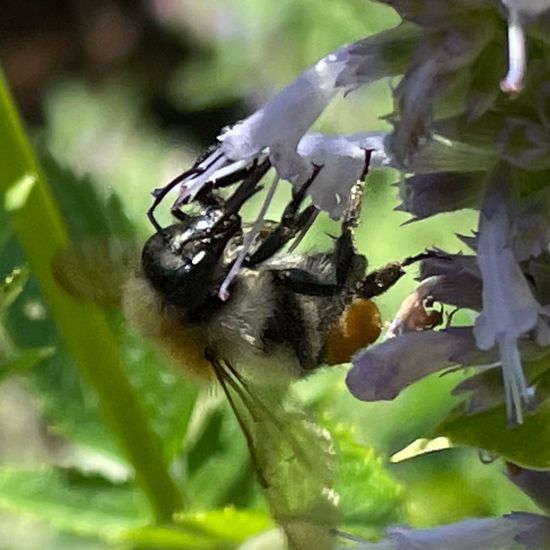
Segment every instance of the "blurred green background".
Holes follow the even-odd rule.
[[[200,150],[214,141],[221,128],[246,116],[311,63],[339,45],[395,25],[399,20],[392,10],[368,0],[147,0],[54,1],[4,0],[0,28],[0,57],[7,80],[74,242],[91,242],[97,238],[111,239],[131,257],[151,230],[145,215],[152,191],[188,167]],[[0,340],[0,472],[0,549],[130,547],[137,543],[120,540],[120,529],[142,527],[145,504],[132,485],[128,466],[99,415],[97,397],[81,378],[63,344],[32,273],[23,290],[3,313]],[[448,394],[461,374],[434,377],[416,384],[391,403],[362,404],[346,393],[343,366],[318,373],[297,385],[297,391],[325,424],[356,444],[343,460],[363,462],[363,468],[343,479],[351,499],[362,509],[362,526],[374,529],[399,521],[425,527],[464,518],[533,509],[527,498],[506,481],[501,463],[482,464],[475,449],[455,449],[423,455],[395,465],[388,458],[417,438],[425,436],[456,403]],[[262,506],[243,440],[220,394],[188,383],[126,326],[116,307],[109,307],[106,314],[116,333],[126,372],[138,393],[175,478],[183,484],[192,510],[219,509],[229,505],[252,510]],[[454,251],[461,249],[455,233],[468,233],[476,224],[472,213],[463,211],[404,226],[406,215],[391,211],[397,203],[394,172],[387,170],[370,174],[357,243],[372,267],[413,254],[430,245]],[[322,131],[342,133],[386,128],[379,117],[391,111],[391,82],[383,81],[336,100],[315,126]],[[0,213],[1,279],[26,261],[3,209]],[[331,242],[327,235],[338,230],[334,223],[321,216],[300,249],[327,249]],[[377,301],[387,321],[413,285],[412,275]],[[271,214],[275,216],[289,196],[283,185]],[[262,197],[256,197],[246,208],[251,218]],[[151,536],[150,548],[170,547]],[[36,226],[36,240],[46,238]]]

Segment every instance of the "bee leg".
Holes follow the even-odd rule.
[[[308,179],[293,195],[291,200],[286,207],[281,217],[281,221],[276,227],[265,239],[254,253],[245,261],[244,265],[248,267],[252,267],[261,263],[270,258],[280,250],[303,228],[307,225],[317,210],[314,205],[310,205],[300,212],[299,209],[306,195],[307,191],[323,167],[314,164],[312,175]]]
[[[363,281],[357,294],[362,297],[367,298],[373,298],[385,292],[394,285],[406,273],[401,262],[395,262],[386,265],[368,274]]]
[[[279,224],[276,227],[265,239],[258,248],[243,264],[247,267],[253,267],[265,261],[270,258],[283,248],[302,228],[306,226],[311,218],[317,210],[314,205],[310,205],[301,212],[292,222],[285,225]]]
[[[354,231],[358,224],[360,219],[362,199],[366,181],[369,171],[372,150],[365,150],[364,167],[361,175],[351,188],[348,201],[348,205],[344,213],[342,224],[342,232],[336,241],[335,252],[336,284],[341,288],[345,285],[350,273],[353,268],[357,252],[354,243]]]
[[[246,176],[242,183],[232,195],[225,202],[224,210],[225,210],[223,219],[226,219],[238,213],[243,204],[255,194],[261,190],[261,186],[257,185],[270,168],[272,166],[268,158],[259,164],[255,164],[253,167],[246,169]]]
[[[371,298],[382,294],[398,282],[398,281],[406,272],[404,268],[419,261],[430,258],[439,258],[442,256],[435,250],[426,250],[428,251],[404,259],[400,262],[392,262],[368,274],[363,281],[357,295],[367,298]]]
[[[187,221],[190,217],[182,211],[177,207],[172,207],[171,212],[172,216],[178,220],[178,221],[183,222]]]
[[[358,269],[358,256],[354,243],[354,230],[358,225],[361,209],[361,202],[372,150],[365,150],[365,163],[363,173],[350,190],[349,202],[342,221],[342,232],[336,240],[333,259],[333,264],[335,268],[335,277],[331,280],[323,279],[319,274],[302,268],[298,269],[291,268],[277,271],[275,277],[280,282],[298,293],[313,296],[332,296],[342,292],[346,288],[350,274]]]
[[[160,233],[162,229],[160,225],[157,221],[154,215],[154,212],[158,206],[163,200],[169,192],[173,189],[180,183],[189,177],[195,174],[200,173],[199,169],[194,167],[175,178],[163,187],[155,189],[152,193],[154,200],[147,212],[148,219],[154,227],[156,231]]]

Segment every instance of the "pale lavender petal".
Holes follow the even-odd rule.
[[[440,275],[450,275],[457,276],[469,274],[480,278],[481,276],[477,261],[475,256],[460,253],[456,254],[451,254],[439,249],[434,249],[435,254],[421,261],[419,269],[419,281],[431,276]]]
[[[379,132],[345,135],[326,135],[315,133],[305,135],[298,144],[298,154],[306,161],[307,171],[294,179],[293,184],[297,189],[311,176],[312,166],[322,166],[322,169],[309,187],[308,192],[314,204],[320,209],[329,213],[333,219],[340,219],[348,206],[351,187],[364,175],[365,168],[376,168],[390,165],[390,160],[385,153],[383,141],[386,134]],[[366,151],[371,151],[369,167],[366,166]]]
[[[517,198],[514,197],[509,167],[501,164],[491,175],[487,193],[481,208],[477,252],[477,258],[483,280],[483,309],[475,323],[474,332],[478,348],[486,350],[497,344],[499,350],[502,364],[508,415],[509,419],[521,423],[523,418],[522,410],[524,405],[528,405],[532,397],[532,390],[527,388],[517,345],[518,338],[535,328],[540,312],[540,305],[535,299],[510,246],[514,228],[514,211],[517,206]]]
[[[352,45],[349,50],[349,58],[337,80],[337,85],[354,88],[377,80],[384,77],[395,76],[404,73],[409,63],[411,52],[415,50],[422,37],[422,32],[417,26],[405,23],[396,27],[361,40]]]
[[[436,277],[436,284],[432,285],[431,296],[434,300],[461,308],[480,310],[482,306],[482,284],[481,277],[475,256],[469,256],[461,254],[447,254],[440,251],[437,256],[421,261],[418,280],[422,281],[428,278]]]
[[[482,283],[480,278],[472,274],[467,273],[460,275],[445,275],[437,277],[437,283],[432,286],[430,295],[435,301],[451,305],[460,308],[472,309],[477,311],[481,310],[482,304],[481,298],[482,292]]]
[[[414,161],[414,156],[429,140],[431,131],[432,111],[435,100],[442,95],[461,77],[460,70],[468,66],[491,38],[491,33],[479,26],[468,26],[468,28],[452,28],[448,32],[428,37],[425,42],[415,53],[411,66],[394,92],[395,101],[398,106],[400,120],[396,122],[394,132],[388,137],[388,148],[396,162],[403,167],[409,167]]]
[[[550,547],[550,518],[530,513],[516,512],[497,518],[489,518],[469,519],[447,525],[426,529],[415,529],[404,526],[392,526],[386,529],[386,536],[383,540],[376,543],[364,543],[356,546],[357,550],[463,550],[467,548],[474,550],[509,550],[523,548],[542,550]]]
[[[508,25],[508,63],[509,65],[508,72],[500,85],[502,91],[509,93],[517,93],[522,90],[524,77],[526,70],[526,42],[524,30],[521,22],[519,10],[510,2],[504,1],[509,4]]]
[[[470,349],[475,350],[475,342],[470,328],[454,328],[438,331],[410,332],[374,345],[358,353],[352,360],[353,365],[346,376],[346,383],[351,393],[357,398],[364,401],[387,400],[393,399],[404,389],[416,381],[430,374],[451,367],[458,362],[452,359],[465,353]]]
[[[270,157],[282,178],[289,179],[296,175],[302,164],[301,158],[296,153],[298,142],[336,94],[338,90],[336,79],[349,55],[349,46],[343,46],[324,57],[300,75],[288,86],[276,95],[261,108],[246,119],[226,131],[218,138],[221,143],[221,149],[226,157],[232,160],[252,159],[262,150],[269,148]]]

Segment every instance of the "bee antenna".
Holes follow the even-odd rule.
[[[163,187],[155,189],[152,193],[154,199],[150,208],[148,209],[147,214],[149,220],[157,232],[161,232],[162,228],[154,216],[154,212],[158,206],[169,192],[180,183],[189,177],[200,173],[204,170],[200,169],[202,168],[194,167],[189,170],[179,175]]]
[[[242,205],[252,196],[263,188],[257,184],[267,172],[271,166],[269,159],[265,159],[262,163],[256,165],[250,172],[243,182],[237,189],[228,199],[225,206],[225,217],[238,213]]]
[[[408,257],[401,261],[400,264],[403,268],[414,263],[427,259],[435,258],[440,259],[449,260],[451,259],[440,254],[440,252],[434,249],[428,249],[426,251],[413,256]]]

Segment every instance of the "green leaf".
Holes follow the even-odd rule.
[[[116,485],[98,476],[85,476],[72,469],[55,469],[27,470],[5,467],[0,470],[0,507],[17,513],[26,514],[46,521],[59,529],[81,535],[101,538],[105,540],[115,540],[130,529],[147,525],[147,515],[138,493],[133,487],[127,484]]]
[[[94,389],[103,420],[117,440],[125,455],[135,470],[137,482],[148,497],[152,513],[160,520],[169,519],[175,511],[181,509],[183,498],[168,469],[157,437],[151,429],[140,402],[123,369],[118,343],[102,313],[91,305],[77,302],[62,291],[52,277],[51,268],[53,258],[70,243],[67,227],[35,158],[7,89],[5,79],[0,74],[0,139],[3,145],[0,149],[0,189],[5,193],[12,191],[23,178],[34,183],[25,196],[11,203],[10,218],[15,232],[31,268],[40,284],[42,292],[66,346],[79,368],[83,378]],[[48,238],[36,238],[43,235]]]
[[[186,461],[188,477],[186,481],[187,493],[195,509],[210,509],[230,505],[240,507],[263,504],[245,441],[236,419],[225,400],[213,409],[213,399],[222,395],[214,396],[208,395],[212,391],[206,390],[197,404],[198,411],[203,411],[199,420],[201,425],[195,428],[186,441]],[[220,471],[224,472],[223,478],[218,475]],[[211,479],[216,479],[216,483],[212,483]]]
[[[213,360],[212,366],[244,434],[258,481],[262,488],[272,516],[285,531],[289,549],[310,548],[313,539],[318,550],[333,548],[332,530],[337,526],[337,496],[334,490],[337,464],[333,441],[328,431],[321,428],[307,412],[295,402],[293,396],[289,394],[288,381],[281,380],[280,384],[252,377],[244,378],[224,360]]]
[[[28,279],[29,274],[28,267],[24,266],[13,269],[9,275],[5,277],[3,281],[0,284],[0,314],[4,313],[21,293]]]
[[[98,475],[85,475],[73,469],[46,468],[39,470],[27,470],[5,467],[0,470],[0,507],[10,511],[31,516],[46,521],[60,530],[83,536],[96,538],[109,543],[130,543],[137,547],[187,549],[211,549],[232,548],[249,537],[271,527],[273,523],[265,514],[228,509],[203,513],[187,513],[177,515],[175,526],[150,526],[144,503],[134,486],[127,483],[119,484],[113,483]]]
[[[507,460],[526,468],[539,469],[550,469],[550,401],[540,406],[534,414],[527,415],[523,425],[511,427],[506,424],[506,411],[504,406],[500,406],[485,412],[469,416],[462,415],[457,418],[444,421],[437,429],[437,433],[450,438],[454,445],[467,445],[477,447],[501,456]]]
[[[537,371],[542,373],[535,382],[539,403],[534,411],[525,415],[524,423],[516,426],[508,426],[506,418],[506,409],[504,404],[476,414],[466,415],[462,409],[453,413],[436,429],[436,433],[447,437],[456,445],[467,445],[476,447],[501,456],[507,460],[526,468],[539,469],[550,469],[550,398],[548,398],[550,387],[550,361],[547,356],[538,361],[528,363],[530,372]]]
[[[333,432],[339,448],[340,461],[339,474],[339,480],[336,488],[341,497],[340,511],[343,523],[347,525],[379,526],[398,522],[402,518],[403,491],[384,468],[381,458],[378,457],[373,449],[359,444],[354,439],[352,430],[340,424]]]
[[[0,382],[7,377],[24,373],[33,368],[37,363],[50,356],[54,353],[54,348],[50,347],[51,348],[41,348],[29,349],[18,352],[15,357],[3,360],[0,361]]]
[[[113,190],[101,190],[95,181],[89,176],[80,176],[59,161],[42,146],[39,150],[40,165],[51,187],[52,192],[68,227],[72,242],[80,242],[91,237],[115,238],[132,243],[134,228],[125,213],[119,197]]]
[[[265,514],[248,511],[241,511],[230,508],[198,513],[188,513],[177,515],[175,526],[150,526],[130,530],[121,537],[121,541],[131,543],[133,547],[144,548],[188,550],[215,550],[232,549],[247,539],[272,527],[273,525],[269,517]]]

